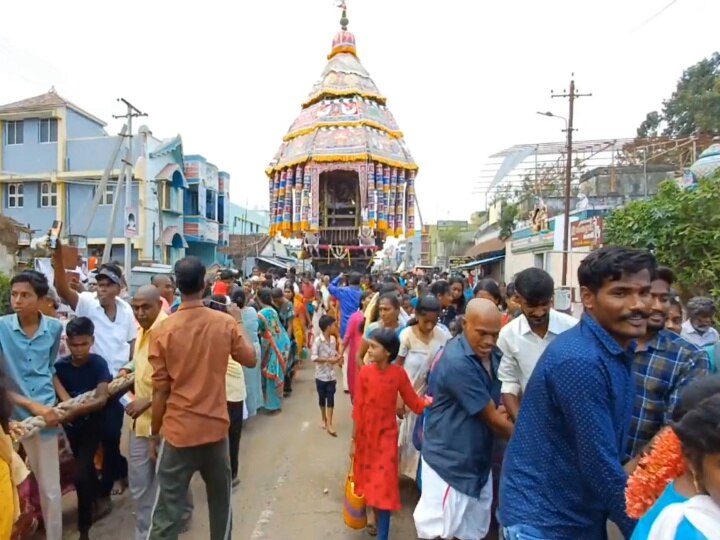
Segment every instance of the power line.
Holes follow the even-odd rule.
[[[672,0],[662,8],[647,19],[637,27],[636,26],[635,31],[642,29],[644,27],[657,18],[679,1],[677,0]]]

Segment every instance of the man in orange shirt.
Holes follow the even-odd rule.
[[[228,439],[229,420],[226,401],[225,380],[229,358],[247,367],[256,366],[255,350],[239,322],[241,316],[238,309],[233,316],[204,307],[202,300],[205,284],[205,267],[197,257],[186,257],[175,264],[175,276],[182,300],[179,310],[158,328],[150,343],[149,361],[153,369],[153,388],[150,456],[156,456],[159,493],[153,513],[149,540],[177,539],[190,481],[195,472],[200,472],[208,493],[210,540],[228,539],[231,528],[231,474]]]
[[[92,254],[88,259],[88,272],[94,272],[97,270],[98,262],[98,258],[99,254],[97,250],[93,250]]]

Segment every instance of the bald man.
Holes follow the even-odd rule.
[[[129,485],[131,494],[136,503],[136,540],[147,538],[151,522],[152,510],[158,487],[155,475],[155,463],[149,456],[151,428],[152,380],[152,368],[148,360],[149,344],[153,333],[168,317],[163,308],[162,288],[157,287],[170,278],[166,274],[153,277],[153,285],[147,285],[138,289],[131,303],[135,317],[140,327],[136,341],[133,361],[128,367],[128,371],[133,370],[135,375],[134,400],[126,406],[125,412],[133,421],[129,444]],[[190,519],[193,509],[191,493],[188,489],[188,498],[183,518],[185,524]]]
[[[422,495],[413,515],[419,539],[451,539],[480,540],[487,535],[491,522],[492,488],[492,452],[495,435],[508,439],[512,432],[512,424],[502,408],[498,408],[500,389],[497,372],[502,354],[496,345],[501,326],[501,317],[496,305],[487,299],[473,299],[467,304],[462,334],[448,343],[432,375],[430,391],[434,399],[425,421],[421,467]]]

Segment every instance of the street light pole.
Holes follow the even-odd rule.
[[[566,130],[567,136],[566,148],[567,158],[565,174],[564,199],[564,219],[563,242],[562,276],[561,281],[562,286],[566,286],[568,282],[568,268],[570,213],[570,200],[572,176],[572,146],[573,142],[572,135],[574,130],[573,126],[574,114],[574,100],[580,97],[588,97],[593,94],[577,94],[574,79],[570,81],[570,88],[569,92],[560,94],[551,93],[551,97],[555,98],[558,97],[569,99],[569,111]]]

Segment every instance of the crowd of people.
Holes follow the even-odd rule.
[[[419,539],[476,540],[499,534],[510,540],[605,539],[610,520],[628,540],[716,539],[720,527],[720,379],[715,375],[718,334],[713,325],[717,307],[711,298],[692,298],[683,307],[675,291],[673,270],[658,266],[651,252],[608,246],[587,255],[577,271],[582,313],[561,313],[553,308],[555,285],[550,275],[539,267],[523,270],[507,285],[469,275],[336,275],[254,272],[242,281],[231,268],[209,278],[200,260],[189,256],[176,263],[174,275],[160,275],[125,299],[122,269],[112,262],[97,267],[93,290],[82,291],[57,271],[52,288],[43,274],[29,270],[12,277],[10,314],[0,318],[0,346],[4,360],[0,378],[0,497],[13,503],[0,509],[0,538],[23,538],[38,518],[49,540],[63,538],[60,496],[70,488],[77,492],[79,538],[89,538],[92,524],[112,510],[111,498],[128,489],[135,503],[136,539],[171,539],[190,527],[194,506],[188,484],[197,472],[207,487],[211,539],[227,538],[232,527],[231,496],[240,483],[238,457],[243,421],[258,414],[277,415],[292,392],[295,369],[305,358],[314,364],[320,423],[327,436],[337,437],[335,403],[339,385],[352,404],[353,431],[350,452],[356,492],[365,499],[367,532],[383,540],[390,538],[391,513],[400,509],[400,478],[414,480],[421,495],[413,515]],[[14,423],[39,416],[46,426],[39,434],[20,440],[21,459],[11,438]],[[133,389],[122,396],[110,394],[110,381],[133,374]],[[124,424],[131,426],[126,456],[120,444]],[[56,405],[90,393],[90,397],[68,408]],[[69,320],[57,316],[62,303],[74,313]],[[55,268],[63,267],[57,250]]]

